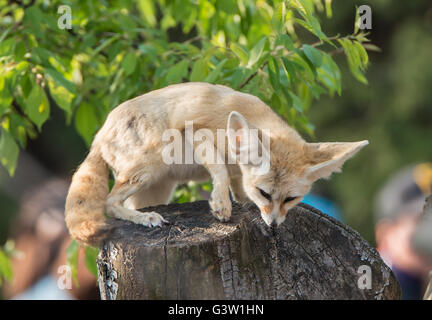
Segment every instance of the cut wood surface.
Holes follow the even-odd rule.
[[[384,263],[377,252],[356,232],[345,225],[307,205],[301,204],[290,210],[284,223],[275,232],[265,225],[256,207],[252,204],[242,205],[233,202],[233,215],[229,223],[221,223],[212,216],[207,201],[200,201],[192,203],[173,204],[147,208],[141,211],[157,211],[171,223],[162,227],[148,228],[128,222],[120,222],[111,238],[103,243],[98,259],[99,285],[103,299],[400,299],[401,295],[399,284],[391,271]]]

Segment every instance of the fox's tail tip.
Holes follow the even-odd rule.
[[[106,221],[98,223],[90,222],[84,221],[86,222],[82,222],[79,228],[73,228],[69,229],[71,237],[83,245],[88,246],[96,247],[100,246],[103,241],[108,239],[112,234],[116,228],[116,224]]]

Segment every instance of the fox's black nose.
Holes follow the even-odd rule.
[[[272,229],[276,229],[277,227],[277,223],[274,221],[273,221],[270,226]]]

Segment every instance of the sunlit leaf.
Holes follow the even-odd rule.
[[[243,47],[236,43],[231,43],[230,45],[230,49],[237,55],[242,63],[242,64],[246,65],[248,61],[248,53]]]
[[[227,59],[222,60],[224,61],[219,62],[215,69],[213,69],[205,80],[206,82],[213,83],[216,81],[220,74],[222,70],[222,69],[227,61]]]
[[[78,132],[84,140],[89,147],[93,139],[93,136],[98,129],[99,128],[98,119],[95,111],[95,107],[85,102],[83,102],[78,108],[75,115],[75,126]]]
[[[305,44],[302,47],[305,54],[316,68],[320,67],[322,63],[322,56],[320,52],[320,51],[313,47]]]
[[[138,3],[138,7],[141,14],[147,23],[151,26],[155,26],[156,22],[156,18],[154,5],[153,1],[143,0],[139,0]]]
[[[80,248],[78,244],[75,240],[72,240],[70,244],[66,250],[66,261],[68,265],[71,269],[72,277],[76,286],[79,287],[78,278],[78,262],[79,250]]]
[[[12,268],[9,258],[5,252],[0,248],[0,286],[2,285],[3,279],[7,281],[9,281],[11,280],[13,275]]]
[[[268,66],[270,81],[272,85],[275,90],[278,90],[280,86],[279,73],[279,67],[277,62],[275,58],[273,57],[272,57],[269,59]]]
[[[193,65],[190,77],[190,81],[204,81],[208,74],[208,64],[207,59],[201,58],[195,61]]]
[[[31,121],[35,124],[40,131],[44,122],[49,118],[50,111],[50,107],[48,99],[43,89],[39,85],[35,84],[28,97],[26,100],[25,112],[28,116]]]
[[[99,250],[98,249],[93,247],[87,246],[85,249],[85,262],[86,266],[91,273],[96,277],[98,276],[97,268],[97,264],[96,262]]]
[[[250,67],[254,66],[258,61],[261,57],[262,54],[264,50],[264,46],[265,46],[267,42],[267,38],[263,37],[251,50],[249,56],[248,65],[246,66]]]
[[[1,130],[0,145],[0,160],[2,164],[8,171],[10,176],[13,176],[15,172],[19,151],[19,147],[9,132],[3,127]]]
[[[133,52],[129,52],[122,61],[122,66],[127,76],[134,72],[135,69],[137,64],[137,58],[136,56]]]
[[[187,75],[188,61],[186,60],[182,60],[173,66],[168,72],[166,76],[166,80],[168,84],[174,83],[178,83]]]
[[[5,76],[4,75],[0,75],[0,117],[4,114],[11,104],[13,100],[12,94],[10,92],[8,87],[7,86],[7,80]]]
[[[67,123],[70,121],[72,113],[72,101],[74,97],[74,94],[73,94],[68,90],[54,81],[50,79],[48,81],[48,85],[50,92],[50,94],[59,107],[65,111],[66,115]]]

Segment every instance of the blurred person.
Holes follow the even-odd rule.
[[[83,249],[79,254],[78,277],[79,287],[76,287],[72,280],[72,289],[61,289],[58,284],[59,278],[65,273],[59,273],[59,267],[66,264],[66,249],[71,241],[65,224],[64,215],[65,200],[68,188],[68,181],[57,178],[50,178],[39,183],[39,185],[27,191],[21,201],[21,208],[12,226],[11,237],[19,254],[12,259],[13,278],[11,282],[7,283],[4,288],[4,296],[9,299],[24,299],[28,300],[55,299],[63,300],[68,299],[99,299],[99,293],[96,283],[96,279],[87,269],[84,262]]]
[[[424,213],[419,223],[414,232],[412,239],[412,245],[416,252],[417,252],[430,262],[432,263],[432,196],[429,196],[426,201],[425,206],[423,211]],[[429,281],[428,286],[425,292],[423,299],[428,300],[432,300],[432,270],[429,273]]]
[[[393,271],[401,286],[403,299],[411,300],[416,299],[422,299],[429,277],[429,273],[432,269],[432,260],[420,251],[415,243],[414,239],[420,235],[419,230],[423,230],[427,226],[423,212],[426,197],[431,193],[432,177],[432,163],[424,163],[402,169],[389,179],[377,196],[375,207],[375,216],[376,220],[375,235],[378,251],[385,262]],[[423,232],[420,243],[427,250],[432,250],[432,242],[427,240]],[[430,235],[430,229],[426,233]]]

